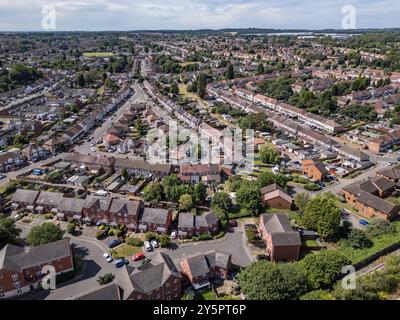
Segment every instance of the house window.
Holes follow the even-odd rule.
[[[18,294],[22,294],[23,293],[21,289],[18,289],[17,292]]]
[[[18,279],[19,279],[17,274],[14,274],[11,276],[13,282],[14,281],[18,281]]]
[[[169,288],[168,290],[167,288],[166,293],[169,294],[170,292]]]
[[[19,281],[15,282],[14,281],[14,286],[16,289],[21,287],[21,285]]]
[[[36,265],[35,267],[37,271],[38,269],[38,271],[42,269],[41,266],[42,265]]]
[[[167,300],[171,300],[171,298],[168,294],[167,299]]]
[[[42,271],[37,271],[36,275],[39,277],[43,276],[42,275]]]

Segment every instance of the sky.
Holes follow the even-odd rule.
[[[400,27],[400,0],[53,0],[0,0],[0,31],[34,31],[43,30],[42,21],[50,21],[41,11],[50,4],[55,10],[55,31],[66,31],[139,30],[151,30],[174,29],[181,30],[235,28],[310,29],[323,29],[328,28],[341,29],[344,15],[342,11],[343,6],[350,5],[355,8],[355,27],[360,28],[385,28]],[[45,26],[51,25],[45,22]]]

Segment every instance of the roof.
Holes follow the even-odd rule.
[[[195,216],[195,226],[196,228],[203,227],[209,227],[217,223],[218,223],[219,220],[214,213],[210,212],[200,216]]]
[[[293,230],[290,224],[288,216],[285,214],[263,214],[262,216],[265,229],[271,236],[272,241],[273,245],[283,246],[288,245],[301,245],[301,241],[300,237],[299,232]]]
[[[95,196],[89,195],[90,196],[86,197],[85,202],[83,208],[95,208],[96,210],[103,211],[108,211],[112,198],[106,197]]]
[[[375,177],[375,178],[362,181],[357,181],[343,188],[343,190],[355,195],[357,195],[361,193],[361,191],[366,192],[372,194],[378,194],[380,190],[381,191],[385,191],[390,190],[395,187],[395,183],[383,177]]]
[[[63,198],[63,194],[61,193],[55,192],[41,191],[36,201],[36,204],[39,205],[52,205],[56,206],[61,202]]]
[[[196,277],[206,275],[210,272],[210,269],[217,267],[224,269],[228,269],[230,265],[231,258],[231,254],[226,253],[214,250],[203,254],[204,253],[194,255],[185,259],[189,267],[192,277]]]
[[[178,227],[179,228],[193,228],[194,224],[194,217],[192,213],[188,212],[181,212],[180,214],[179,212]]]
[[[395,205],[390,202],[366,192],[362,191],[361,192],[357,198],[357,201],[377,210],[385,214],[389,215],[394,211],[399,209],[399,207]]]
[[[288,202],[292,203],[292,197],[282,188],[278,185],[274,183],[274,184],[269,185],[261,189],[261,193],[262,195],[264,200],[267,200],[272,199],[277,197],[281,197],[282,198]]]
[[[38,198],[39,192],[39,191],[32,190],[18,189],[17,189],[13,196],[12,201],[12,202],[16,202],[27,203],[31,204],[35,203],[37,196]]]
[[[64,239],[40,246],[30,247],[19,247],[9,244],[6,245],[0,252],[0,269],[5,269],[17,272],[21,272],[25,268],[46,263],[50,261],[66,257],[71,255],[69,238],[64,238]]]
[[[143,212],[142,216],[140,220],[141,223],[145,222],[146,223],[150,223],[154,224],[165,225],[167,222],[169,211],[164,209],[156,208],[150,208],[146,207]]]
[[[383,170],[377,172],[377,174],[387,177],[393,180],[398,180],[400,177],[400,165],[396,165],[398,166],[390,167],[389,167]]]
[[[111,282],[111,283],[86,291],[75,296],[69,299],[72,300],[107,300],[121,300],[120,289],[117,283]]]
[[[129,282],[124,285],[124,299],[134,291],[146,294],[149,293],[155,289],[162,287],[170,278],[172,276],[177,278],[181,278],[181,275],[170,257],[164,253],[158,252],[153,258],[150,263],[146,264],[143,266],[135,269],[130,273],[128,277],[121,272],[122,279]],[[126,269],[128,273],[130,269]]]
[[[109,211],[113,213],[123,213],[129,215],[135,215],[135,216],[139,214],[139,210],[141,206],[141,202],[139,201],[135,201],[117,198],[114,198],[111,204]]]
[[[63,198],[60,203],[59,201],[58,207],[58,210],[62,212],[67,211],[65,212],[70,212],[81,213],[82,211],[82,209],[85,203],[85,200],[83,199],[69,198]]]
[[[116,161],[117,160],[113,157],[109,157],[97,155],[95,156],[85,155],[78,153],[69,153],[64,159],[64,161],[81,163],[89,165],[109,166],[113,166]]]
[[[153,172],[158,172],[166,174],[170,173],[172,170],[172,165],[170,164],[152,164],[146,161],[141,160],[137,160],[118,158],[115,163],[115,166],[118,167],[137,170],[143,170]]]

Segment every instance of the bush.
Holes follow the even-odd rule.
[[[245,230],[246,235],[249,242],[249,243],[254,244],[257,239],[256,238],[256,230],[253,228],[249,228]]]
[[[147,241],[158,240],[158,235],[156,233],[152,232],[147,232],[145,236],[145,238]]]
[[[115,234],[114,229],[110,229],[107,234],[109,235],[107,236],[114,236]]]
[[[163,247],[167,247],[171,242],[171,240],[169,236],[167,235],[161,235],[159,238],[160,246]]]
[[[390,222],[390,221],[378,218],[375,218],[370,220],[369,224],[366,231],[367,233],[371,238],[386,234],[393,234],[396,230],[395,225]]]
[[[52,215],[54,214],[48,213],[44,215],[44,218],[50,220],[48,219],[53,219],[54,216]]]
[[[364,231],[356,229],[353,229],[349,234],[347,241],[348,245],[355,249],[368,248],[372,246],[373,244],[371,240],[369,239]]]
[[[139,238],[131,237],[127,239],[127,244],[131,245],[132,246],[139,247],[143,246],[143,241]]]
[[[68,233],[70,234],[74,234],[76,230],[76,225],[73,223],[68,223],[67,230]]]
[[[100,285],[104,285],[109,283],[113,281],[115,277],[114,276],[113,274],[109,273],[107,274],[106,274],[102,276],[101,276],[96,280],[98,281]]]
[[[202,233],[204,234],[200,234],[198,237],[199,242],[200,241],[204,241],[211,240],[212,238],[212,236],[211,235],[207,233]]]
[[[114,229],[112,230],[114,235],[114,236],[119,237],[122,235],[123,231],[118,229]]]
[[[311,182],[309,183],[308,183],[304,185],[304,189],[305,189],[309,191],[316,191],[321,189],[321,187],[317,184]]]
[[[96,238],[96,239],[100,240],[105,238],[107,234],[105,231],[100,231],[98,232],[97,232],[95,236]]]

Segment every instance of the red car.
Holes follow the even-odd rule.
[[[138,252],[140,253],[137,253],[134,257],[133,261],[139,261],[145,258],[145,257],[142,252]]]
[[[229,223],[231,227],[237,227],[238,226],[238,222],[235,220],[229,220]]]

